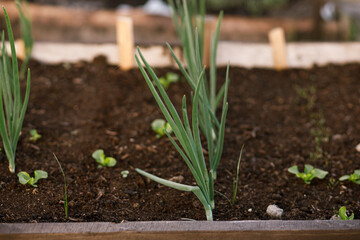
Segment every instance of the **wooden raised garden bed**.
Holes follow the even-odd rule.
[[[36,44],[30,66],[32,74],[31,95],[16,155],[17,171],[47,170],[49,179],[39,181],[39,188],[20,185],[16,176],[8,171],[4,151],[0,153],[0,239],[239,239],[360,239],[360,186],[350,182],[339,182],[338,178],[359,168],[360,153],[356,148],[360,141],[360,80],[360,71],[359,44],[288,44],[289,69],[278,71],[270,69],[272,65],[271,49],[265,44],[220,43],[217,74],[220,82],[224,82],[225,70],[224,65],[229,59],[232,64],[230,72],[229,107],[223,156],[216,183],[216,207],[214,211],[214,222],[194,221],[188,220],[205,220],[204,209],[193,194],[167,188],[140,176],[133,170],[138,167],[167,179],[190,185],[194,184],[192,176],[167,138],[157,138],[150,127],[152,120],[163,117],[138,69],[123,71],[116,66],[116,45],[83,45],[44,43]],[[179,72],[162,46],[143,48],[145,55],[160,77],[169,72]],[[288,172],[289,166],[311,164],[330,172],[325,180],[315,179],[309,186]],[[182,95],[190,93],[189,87],[183,80],[169,86],[168,92],[176,108],[180,108]],[[69,192],[69,222],[65,223],[63,204],[63,179],[52,153],[57,155],[65,171]],[[98,148],[104,149],[106,155],[116,158],[118,162],[114,168],[99,168],[91,155]],[[234,206],[226,198],[231,198],[239,151],[245,145],[239,176],[239,190]],[[343,206],[356,216],[354,221],[328,220]],[[268,215],[266,207],[274,203],[284,210],[280,221]],[[35,129],[43,136],[36,142],[29,140],[30,129]],[[120,173],[128,169],[129,174],[125,179]],[[321,139],[317,134],[321,130]]]

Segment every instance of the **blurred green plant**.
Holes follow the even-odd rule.
[[[315,161],[319,159],[323,158],[326,153],[323,148],[324,143],[327,143],[329,140],[329,132],[325,125],[326,121],[321,111],[317,113],[310,114],[312,126],[310,130],[311,135],[314,137],[315,145],[315,151],[310,153],[309,158],[310,156],[310,160]],[[327,160],[326,159],[326,164],[328,164]]]
[[[169,72],[164,76],[159,78],[159,80],[162,86],[166,89],[168,89],[169,86],[173,83],[175,83],[179,81],[179,75],[175,73],[171,72]]]
[[[165,134],[165,130],[167,133],[171,133],[172,131],[172,129],[169,123],[162,119],[155,119],[151,124],[152,130],[156,133],[157,133],[156,137],[159,138],[163,137]]]
[[[346,208],[347,207],[343,206],[339,209],[339,213],[338,213],[341,221],[342,220],[354,220],[354,213],[351,214],[351,216],[348,216],[346,212]]]
[[[95,159],[98,164],[98,168],[107,167],[113,167],[115,166],[117,162],[115,158],[111,157],[106,157],[103,150],[102,149],[98,149],[92,153],[92,158]]]
[[[36,129],[31,129],[30,132],[30,136],[29,140],[35,142],[41,138],[42,136],[38,133]]]
[[[20,78],[23,79],[30,59],[33,47],[33,43],[34,43],[32,35],[32,24],[29,9],[26,0],[16,0],[16,5],[18,9],[20,17],[20,23],[21,33],[22,39],[24,43],[25,55],[20,70]]]
[[[292,0],[207,0],[207,3],[208,7],[214,10],[226,9],[237,8],[244,10],[247,13],[255,16],[262,15],[266,12],[272,9],[282,7],[289,3]]]
[[[355,170],[353,174],[349,175],[345,175],[339,178],[339,181],[343,181],[348,180],[353,182],[357,184],[360,184],[360,169],[356,170]]]

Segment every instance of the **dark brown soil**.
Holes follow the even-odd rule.
[[[167,179],[176,177],[184,183],[193,184],[194,180],[180,157],[167,138],[157,139],[150,126],[152,120],[163,117],[138,69],[123,73],[115,66],[109,66],[100,56],[91,63],[80,62],[74,65],[45,65],[35,62],[31,63],[32,76],[31,97],[17,151],[15,170],[32,172],[38,168],[49,172],[49,179],[39,181],[39,188],[21,185],[16,175],[9,173],[7,161],[4,152],[0,152],[0,222],[52,222],[65,221],[63,205],[63,179],[52,153],[56,154],[62,163],[68,183],[69,195],[69,215],[72,221],[104,221],[119,222],[124,221],[178,220],[184,218],[204,220],[205,214],[201,204],[193,194],[168,188],[147,180],[137,174],[133,168],[138,167]],[[230,198],[240,147],[245,144],[243,158],[241,162],[239,190],[235,206],[231,206],[221,194],[216,195],[215,220],[271,219],[265,214],[268,204],[275,204],[284,209],[283,219],[328,219],[344,204],[358,219],[360,215],[360,186],[350,182],[341,182],[329,187],[329,178],[337,179],[360,168],[360,154],[354,148],[360,141],[360,65],[352,65],[317,67],[310,70],[290,70],[278,72],[272,70],[231,68],[231,85],[229,95],[229,108],[223,156],[218,172],[218,179],[215,186],[217,191]],[[315,149],[315,140],[310,131],[315,127],[311,120],[311,113],[323,112],[326,130],[329,135],[329,141],[321,145],[325,156],[317,160],[311,160],[309,156]],[[286,171],[293,164],[303,166],[305,162],[330,172],[325,180],[314,179],[310,186]],[[96,163],[91,157],[92,152],[99,148],[104,149],[106,155],[115,157],[119,163],[113,168],[98,169]],[[314,107],[307,110],[304,101],[299,98],[294,88],[297,85],[304,88],[316,85],[316,99]],[[189,94],[189,89],[184,81],[170,86],[168,91],[176,106],[180,106],[182,94]],[[43,137],[36,143],[29,141],[29,130],[36,128]],[[124,169],[130,171],[128,178],[122,178],[121,173]],[[158,69],[157,74],[162,75],[173,69]],[[219,69],[218,77],[224,79],[225,69]]]

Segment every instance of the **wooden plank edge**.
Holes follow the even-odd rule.
[[[0,223],[0,234],[18,234],[22,233],[26,234],[35,233],[95,233],[99,232],[106,233],[127,231],[146,232],[199,232],[248,231],[268,232],[269,231],[312,231],[355,231],[360,232],[360,220],[346,221],[318,220],[310,220],[305,221],[299,220],[291,220],[287,221],[275,220],[261,220],[257,221],[216,221],[212,222],[202,221],[160,221],[138,222],[111,223],[109,222],[87,222],[65,223]]]
[[[0,234],[0,240],[50,240],[48,239],[57,240],[78,240],[82,239],[91,240],[139,240],[137,239],[146,240],[226,240],[232,240],[236,239],[247,240],[311,240],[315,239],[318,240],[360,240],[360,231],[334,231],[270,231],[266,232],[260,231],[219,232],[212,232],[208,231],[204,232],[134,232],[130,231],[109,233],[66,233],[44,234]]]
[[[328,43],[288,43],[287,50],[288,64],[289,68],[310,68],[315,65],[322,66],[332,64],[360,63],[360,43]],[[117,47],[116,44],[92,44],[70,43],[55,43],[37,42],[34,46],[32,57],[38,61],[50,64],[56,64],[64,62],[73,63],[80,61],[91,61],[95,56],[102,55],[106,56],[110,64],[117,65],[118,61]],[[273,62],[270,44],[259,44],[236,42],[220,42],[217,55],[217,64],[219,67],[224,66],[230,61],[231,66],[236,66],[248,68],[273,68]],[[154,45],[152,46],[140,46],[145,57],[152,66],[157,67],[174,67],[176,65],[169,51],[165,45]],[[175,47],[178,56],[182,56],[180,47]]]

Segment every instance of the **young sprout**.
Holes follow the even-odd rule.
[[[332,189],[337,186],[339,182],[337,181],[335,180],[337,179],[331,178],[329,180],[328,186],[331,190]]]
[[[238,184],[239,174],[240,164],[242,156],[242,151],[243,153],[244,144],[241,149],[238,161],[237,168],[236,177],[236,181],[234,178],[233,185],[233,194],[232,205],[235,205],[236,196],[237,194]]]
[[[165,131],[169,133],[173,132],[172,131],[172,129],[169,123],[162,119],[155,119],[151,124],[152,130],[157,133],[156,137],[159,138],[165,135]]]
[[[32,129],[31,131],[30,129],[30,136],[29,140],[35,142],[41,138],[42,136],[38,133],[36,129]]]
[[[55,154],[53,152],[54,157],[58,164],[62,174],[64,182],[64,193],[63,200],[64,198],[64,203],[65,217],[67,221],[68,219],[68,197],[67,186],[65,174],[59,161]]]
[[[165,88],[163,89],[168,89],[169,86],[173,83],[179,82],[178,81],[179,79],[179,75],[175,73],[171,72],[169,72],[164,76],[166,77],[161,77],[159,78],[160,84]]]
[[[351,214],[351,216],[348,216],[346,212],[346,208],[347,207],[343,206],[339,209],[339,216],[341,220],[354,220],[354,213]]]
[[[101,149],[99,149],[94,152],[93,151],[92,157],[97,161],[95,162],[99,163],[98,168],[107,167],[111,167],[115,166],[117,162],[115,158],[110,157],[106,157],[103,150]]]
[[[48,177],[48,173],[45,171],[39,170],[35,170],[34,173],[34,177],[30,177],[30,176],[27,172],[23,171],[18,173],[17,175],[19,179],[19,182],[24,185],[27,184],[28,184],[34,187],[39,187],[35,184],[41,179],[45,179]]]
[[[356,170],[355,170],[353,174],[349,175],[345,175],[339,178],[340,181],[343,181],[348,180],[353,182],[357,184],[360,184],[360,169]]]
[[[124,170],[122,171],[121,172],[122,178],[127,178],[129,174],[129,171],[128,170]]]
[[[289,168],[288,170],[289,172],[294,174],[299,178],[303,179],[303,180],[306,184],[310,184],[313,179],[316,178],[323,179],[328,173],[329,172],[316,168],[315,169],[312,165],[306,164],[305,165],[304,171],[303,173],[299,172],[298,168],[299,167],[295,165]]]

